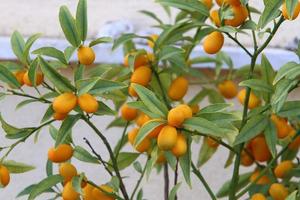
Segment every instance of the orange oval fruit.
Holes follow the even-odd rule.
[[[40,72],[37,72],[36,77],[36,81],[35,85],[37,86],[41,85],[44,79],[44,75]],[[29,74],[28,74],[29,72],[27,71],[24,75],[23,77],[23,81],[25,85],[30,86],[30,87],[33,86],[33,85],[29,78]]]
[[[146,122],[150,121],[151,118],[147,115],[143,113],[140,113],[136,120],[136,124],[140,127],[142,127]]]
[[[238,92],[238,88],[236,84],[232,81],[230,80],[226,80],[218,84],[218,89],[219,91],[222,95],[223,96],[228,99],[231,99],[237,96]]]
[[[173,150],[171,150],[174,156],[178,158],[179,157],[183,156],[187,151],[187,142],[185,136],[183,134],[179,133],[177,136],[177,139],[175,145],[172,149]]]
[[[211,9],[213,5],[213,4],[212,0],[201,0],[202,3],[209,9]]]
[[[180,76],[173,80],[170,86],[168,91],[168,95],[170,98],[171,99],[177,101],[181,100],[186,94],[188,90],[188,81],[185,77],[181,76]]]
[[[139,131],[139,128],[133,128],[130,132],[129,130],[128,136],[128,140],[131,145],[134,145],[135,139]]]
[[[176,108],[171,109],[168,114],[168,124],[171,126],[180,127],[184,121],[185,119],[184,112],[183,114],[182,110],[178,109],[178,107],[174,107]]]
[[[59,173],[64,179],[64,181],[65,183],[71,181],[73,177],[77,176],[77,170],[74,165],[73,165],[70,163],[62,163],[59,168]]]
[[[270,160],[271,158],[272,157],[265,139],[266,138],[262,136],[258,136],[251,140],[251,147],[253,155],[253,156],[256,161],[263,162]]]
[[[99,105],[96,98],[93,96],[87,93],[85,94],[84,94],[78,97],[78,104],[79,106],[84,112],[89,113],[94,113],[98,111]]]
[[[289,194],[288,189],[283,185],[279,183],[273,183],[269,189],[269,193],[271,197],[275,200],[285,200],[286,198]]]
[[[245,166],[246,167],[251,166],[254,162],[253,158],[244,150],[243,150],[241,154],[241,165]]]
[[[55,163],[60,163],[65,162],[70,159],[73,155],[73,149],[71,145],[65,144],[61,144],[54,148],[50,148],[48,152],[48,159],[51,161]]]
[[[212,10],[210,13],[210,18],[213,23],[218,27],[222,26],[221,25],[221,20],[219,14],[219,10]]]
[[[93,49],[89,47],[84,46],[80,46],[78,49],[77,55],[78,57],[79,63],[85,65],[90,65],[94,63],[95,59],[95,57],[96,57]]]
[[[200,110],[200,106],[196,104],[197,105],[190,105],[190,107],[192,110],[192,114],[195,114],[199,112]]]
[[[134,120],[137,116],[138,112],[137,109],[132,108],[130,107],[126,104],[124,104],[121,108],[121,116],[124,120],[129,121],[130,121]]]
[[[275,115],[276,114],[272,114],[271,117],[271,119],[274,123],[276,127],[277,133],[277,137],[281,139],[282,139],[288,136],[289,134],[290,128],[288,123],[286,119],[280,117]]]
[[[63,189],[62,195],[63,199],[64,200],[77,200],[79,197],[80,196],[79,193],[77,193],[73,187],[71,182],[67,182]]]
[[[87,184],[83,189],[83,199],[86,200],[95,200],[93,196],[93,192],[94,186],[90,185],[92,184]]]
[[[6,169],[8,168],[2,165],[0,165],[0,180],[1,186],[5,187],[9,184],[10,180],[10,173],[8,169]]]
[[[287,10],[286,4],[284,1],[282,8],[282,15],[283,15],[285,19],[289,20],[293,20],[297,18],[300,12],[300,3],[299,0],[294,10],[293,16],[289,16]]]
[[[253,109],[259,106],[261,102],[261,101],[251,90],[250,94],[248,106],[249,109]],[[243,105],[244,105],[246,94],[246,89],[242,89],[238,94],[237,99],[238,97],[239,102]]]
[[[270,184],[271,182],[268,176],[264,175],[260,178],[259,178],[257,182],[255,183],[258,185],[263,185]],[[258,177],[260,174],[261,173],[257,170],[251,175],[250,180],[250,182],[254,182]]]
[[[136,69],[142,66],[147,66],[149,63],[148,55],[142,54],[140,55],[138,55],[135,60],[134,67],[134,69]],[[125,67],[129,67],[129,62],[128,60],[130,53],[128,54],[124,57],[124,65]]]
[[[238,5],[240,6],[232,6],[231,8],[234,16],[233,19],[227,19],[225,20],[225,24],[230,26],[237,27],[243,24],[246,19],[247,19],[248,15],[248,11],[246,7],[242,5]]]
[[[65,119],[68,115],[67,113],[57,113],[57,112],[53,114],[53,118],[56,120],[61,121]]]
[[[151,80],[152,71],[149,67],[145,66],[140,66],[142,67],[137,68],[133,73],[131,77],[131,83],[134,83],[139,84],[143,86],[147,86]]]
[[[208,54],[215,54],[219,52],[223,46],[224,42],[224,37],[222,33],[217,31],[215,31],[206,36],[205,40],[204,38],[203,47],[204,51]]]
[[[256,194],[252,195],[251,200],[267,200],[265,196],[261,193],[254,193]]]
[[[102,191],[97,188],[94,188],[92,194],[93,192],[93,198],[94,196],[95,200],[115,200],[115,198],[111,196],[110,195],[103,192],[104,191],[107,192],[108,193],[112,193],[114,192],[112,188],[110,186],[106,185],[101,185],[100,187],[103,191]]]
[[[22,87],[24,84],[24,76],[26,72],[25,70],[22,70],[15,72],[14,75],[17,80]]]
[[[191,107],[186,104],[181,104],[175,107],[180,110],[182,112],[183,112],[185,120],[186,119],[191,118],[193,114],[193,112],[191,108]]]
[[[158,136],[157,143],[159,148],[164,151],[170,150],[176,145],[177,137],[177,132],[176,128],[175,128],[171,126],[167,125],[163,127]]]
[[[275,167],[274,172],[275,176],[278,178],[283,178],[287,176],[289,172],[293,169],[294,165],[292,161],[288,160],[284,161],[280,163]]]
[[[76,107],[77,103],[77,98],[73,93],[69,92],[65,93],[64,93],[55,98],[52,105],[53,109],[56,113],[66,114],[73,110]]]
[[[150,137],[146,137],[136,148],[137,151],[141,153],[146,152],[151,146],[151,140],[148,138]],[[139,128],[135,128],[129,132],[128,135],[128,140],[131,145],[134,146],[135,141],[137,134],[138,136]]]

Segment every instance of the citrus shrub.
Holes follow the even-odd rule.
[[[299,163],[297,156],[300,145],[299,127],[300,101],[288,99],[289,94],[299,86],[299,62],[288,62],[276,72],[264,53],[283,22],[290,23],[299,16],[300,4],[298,0],[283,0],[263,1],[263,9],[258,9],[252,1],[238,0],[157,0],[165,9],[169,15],[176,10],[176,17],[165,24],[154,12],[140,11],[156,20],[155,26],[161,28],[161,33],[143,36],[131,33],[124,34],[118,38],[102,37],[92,40],[88,40],[87,0],[79,0],[75,15],[65,6],[60,7],[59,21],[65,37],[69,44],[64,50],[47,46],[32,50],[32,46],[41,34],[32,35],[26,41],[18,31],[13,32],[11,39],[12,49],[19,62],[0,62],[0,79],[3,86],[2,99],[11,94],[25,99],[15,106],[19,109],[33,102],[47,105],[40,123],[33,127],[15,127],[9,123],[4,114],[0,116],[0,121],[6,137],[12,144],[0,148],[0,184],[5,194],[5,187],[13,186],[18,173],[24,173],[34,169],[31,165],[18,161],[11,160],[11,153],[17,146],[31,138],[38,139],[39,132],[47,128],[52,140],[51,145],[42,160],[46,160],[46,177],[37,183],[33,183],[19,193],[18,197],[27,195],[30,200],[38,199],[44,192],[52,199],[62,198],[64,200],[117,200],[150,199],[142,191],[153,171],[163,175],[164,189],[164,200],[182,199],[177,193],[182,188],[181,184],[188,184],[193,191],[199,189],[192,186],[192,176],[198,178],[205,188],[210,199],[215,200],[225,197],[231,200],[243,199],[260,200],[270,199],[279,200],[299,200]],[[213,180],[204,178],[201,167],[207,163],[219,149],[229,152],[224,168],[233,167],[232,176],[219,190],[210,187]],[[112,51],[123,46],[124,60],[122,64],[96,64],[97,56],[93,46],[112,42]],[[78,145],[78,139],[73,136],[73,131],[80,122],[88,126],[87,132],[95,133],[107,151],[105,156],[99,154],[88,134],[83,135],[85,145]],[[226,41],[233,41],[251,62],[246,66],[237,70],[231,57],[222,50]],[[102,180],[94,180],[76,167],[75,160],[82,162],[88,166],[99,166],[108,176]],[[118,143],[111,142],[105,130],[118,127]],[[239,37],[246,32],[253,40],[253,47],[245,47]],[[212,64],[216,66],[207,73],[193,68],[199,64]],[[95,123],[95,118],[101,120],[109,116],[113,119],[106,128],[102,123]],[[203,48],[204,56],[191,56],[194,49],[199,46]],[[71,69],[72,77],[64,75],[64,68]],[[134,176],[129,176],[124,169],[133,169]],[[134,43],[141,40],[145,46]],[[201,87],[190,89],[191,84]],[[71,62],[72,57],[76,57],[76,63]],[[223,163],[216,163],[220,170]],[[134,184],[129,186],[128,179]],[[300,48],[295,53],[299,56]]]

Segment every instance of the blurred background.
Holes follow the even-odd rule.
[[[49,44],[62,50],[66,44],[58,20],[58,13],[60,5],[67,5],[74,13],[78,0],[52,0],[48,1],[34,0],[9,0],[0,0],[0,44],[0,60],[14,60],[10,45],[9,37],[15,29],[27,37],[35,33],[42,33],[43,37],[39,41],[37,46],[44,46]],[[88,0],[89,38],[95,38],[102,35],[116,36],[124,32],[132,32],[143,34],[157,33],[158,29],[150,28],[155,23],[152,19],[141,14],[139,10],[149,10],[155,13],[165,22],[172,22],[160,5],[151,0]],[[12,176],[11,184],[7,188],[0,190],[0,199],[7,200],[13,200],[19,191],[31,184],[39,181],[46,176],[45,170],[48,148],[54,145],[47,129],[43,129],[36,144],[31,138],[26,144],[19,145],[8,158],[37,166],[36,170],[28,173]],[[272,48],[266,50],[267,55],[277,69],[285,62],[298,59],[295,55],[286,49],[295,48],[297,37],[299,35],[300,19],[292,23],[285,22],[271,44]],[[4,118],[10,123],[20,127],[34,126],[38,124],[46,107],[39,104],[34,104],[15,111],[16,104],[22,99],[14,97],[8,97],[0,103],[0,111]],[[201,170],[215,192],[217,191],[225,180],[229,179],[232,169],[222,169],[228,156],[226,151],[221,146],[215,155]],[[107,158],[107,153],[102,144],[90,129],[80,122],[73,130],[76,143],[86,147],[82,137],[87,137],[95,147],[97,151]],[[154,170],[147,183],[144,181],[145,199],[163,199],[163,184],[162,174],[157,176]],[[79,171],[84,171],[90,179],[99,184],[103,184],[109,180],[101,166],[86,164],[73,160]],[[189,188],[184,183],[179,192],[179,199],[199,199],[204,200],[209,198],[204,188],[197,179],[193,177],[193,188]],[[114,53],[110,52],[110,47],[102,47],[95,50],[99,62],[121,63],[123,56],[120,50]],[[99,128],[103,131],[113,145],[120,138],[122,130],[116,128],[105,130],[106,125],[114,118],[106,117],[101,117],[95,120]],[[237,68],[247,63],[248,59],[237,46],[226,40],[226,51],[231,55]],[[135,170],[124,170],[121,175],[131,177],[124,179],[130,191],[138,178]],[[253,47],[249,35],[242,35],[242,43],[249,47]],[[0,146],[6,146],[13,142],[3,138],[4,134],[0,134]],[[262,0],[249,0],[250,4],[262,9]],[[194,86],[189,89],[189,94],[194,94],[202,89],[200,87]],[[198,56],[203,54],[200,44],[193,54]],[[193,156],[197,157],[199,146],[193,146]],[[49,196],[45,195],[37,199],[44,200]],[[25,91],[35,92],[25,87]],[[127,146],[127,150],[131,151],[132,147]],[[173,18],[177,10],[173,10]],[[206,101],[200,107],[206,106]],[[242,171],[249,171],[243,167]],[[298,98],[294,94],[292,98]]]

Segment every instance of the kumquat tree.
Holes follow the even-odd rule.
[[[8,96],[18,96],[24,98],[16,107],[20,108],[32,103],[47,105],[40,123],[33,127],[20,128],[12,125],[1,114],[0,121],[9,145],[0,148],[0,173],[1,193],[5,191],[12,174],[24,173],[34,169],[31,165],[13,159],[10,154],[18,146],[31,139],[37,140],[41,129],[46,129],[53,139],[53,147],[48,150],[45,176],[37,183],[33,183],[15,196],[31,200],[38,199],[40,195],[47,193],[48,199],[79,200],[137,200],[148,199],[144,195],[143,190],[151,173],[160,173],[164,180],[164,200],[176,200],[181,198],[178,192],[185,183],[194,191],[198,188],[192,187],[191,176],[196,177],[208,193],[210,199],[291,200],[300,199],[300,163],[297,155],[300,145],[300,101],[296,100],[291,101],[287,96],[299,86],[300,64],[296,62],[287,62],[276,72],[264,52],[283,23],[293,23],[300,11],[300,2],[296,0],[264,0],[264,9],[257,9],[251,0],[156,0],[171,17],[171,12],[177,14],[166,24],[153,12],[145,10],[141,12],[154,19],[162,33],[155,35],[139,35],[132,33],[126,33],[116,39],[101,37],[92,41],[87,41],[88,24],[87,15],[87,0],[79,0],[76,13],[72,14],[66,6],[62,6],[59,11],[59,22],[69,46],[64,51],[49,46],[36,49],[31,48],[41,34],[36,34],[26,39],[16,30],[11,37],[11,47],[19,62],[0,62],[1,98]],[[211,180],[205,180],[201,168],[214,154],[220,145],[228,152],[228,161],[216,165],[232,168],[232,178],[216,189],[210,187]],[[94,64],[96,56],[93,47],[105,43],[112,43],[112,51],[123,47],[124,63],[120,65]],[[93,146],[94,142],[83,136],[85,146],[79,146],[72,136],[72,128],[80,121],[90,127],[87,131],[96,133],[106,151],[106,155],[99,154]],[[236,69],[229,55],[221,51],[225,39],[234,42],[251,62],[242,68]],[[94,173],[107,173],[111,179],[94,182],[71,162],[76,159],[90,165],[98,165],[101,170]],[[115,144],[108,140],[104,128],[92,119],[112,115],[116,118],[106,128],[119,127],[119,142]],[[133,177],[122,175],[125,168],[134,168],[138,178],[129,189],[126,182]],[[192,67],[198,63],[215,65],[210,74]],[[191,83],[201,86],[199,91],[190,98],[185,97]],[[240,40],[241,35],[252,38],[253,47],[245,47]],[[191,55],[196,46],[202,46],[206,55],[196,57]],[[147,42],[150,48],[143,49],[137,48],[136,40]],[[72,70],[72,79],[62,72],[66,67]],[[73,63],[69,62],[74,53],[79,62]],[[241,106],[233,106],[232,100],[236,98]],[[206,97],[209,102],[208,106],[201,104]],[[131,151],[123,151],[126,146],[130,147]],[[300,57],[300,47],[295,53]],[[26,87],[33,87],[28,93]]]

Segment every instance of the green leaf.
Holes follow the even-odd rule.
[[[133,84],[133,86],[139,97],[142,101],[148,108],[150,110],[164,118],[167,114],[168,113],[168,109],[165,105],[165,104],[160,101],[152,91],[142,86],[137,84]]]
[[[205,107],[200,110],[200,113],[207,113],[220,112],[224,111],[228,108],[233,106],[233,104],[229,103],[215,103],[217,104],[212,104]]]
[[[140,155],[139,153],[125,152],[120,152],[117,159],[117,163],[120,171],[121,170],[122,170],[126,168],[132,164],[139,156]],[[111,163],[111,161],[108,162]],[[111,170],[113,170],[112,168]]]
[[[33,99],[27,99],[17,104],[16,109],[16,110],[22,108],[24,106],[34,102],[37,102],[37,100]]]
[[[34,184],[30,185],[22,190],[17,196],[16,198],[18,198],[22,196],[29,195],[35,188],[37,184]],[[56,192],[52,189],[50,188],[44,191],[45,192],[52,193]]]
[[[175,200],[177,192],[181,185],[180,181],[179,183],[176,184],[171,190],[169,196],[169,200]]]
[[[34,54],[42,55],[57,59],[58,60],[62,63],[66,65],[68,64],[68,61],[67,61],[63,52],[53,47],[42,47],[38,49],[37,49],[32,52]]]
[[[292,19],[294,15],[296,7],[298,6],[299,1],[297,0],[285,0],[287,12],[287,14],[290,20],[291,19]]]
[[[59,130],[59,132],[56,139],[55,146],[56,148],[59,144],[63,144],[71,132],[72,128],[80,118],[82,116],[78,115],[69,115],[63,122]]]
[[[28,59],[30,50],[33,44],[41,35],[42,34],[35,34],[30,37],[28,39],[25,44],[23,55],[23,56],[27,61]]]
[[[259,22],[258,24],[259,28],[263,29],[267,24],[276,18],[280,15],[280,13],[279,9],[282,4],[282,0],[265,0],[265,7],[261,16],[260,17]]]
[[[67,47],[64,51],[64,55],[67,62],[69,62],[72,56],[77,48],[72,46]]]
[[[81,64],[75,69],[74,76],[74,82],[78,81],[82,79],[83,79],[84,75],[84,71],[85,69],[84,65],[81,65]]]
[[[37,58],[35,59],[34,59],[32,63],[30,65],[28,72],[29,79],[34,87],[36,86],[37,69],[38,67],[38,58]]]
[[[76,176],[72,178],[72,183],[71,181],[72,186],[76,192],[77,192],[82,195],[83,195],[82,188],[82,181],[83,181],[85,177],[84,173],[82,173],[78,176]]]
[[[59,175],[52,175],[54,176],[50,176],[42,180],[42,181],[35,185],[35,187],[31,192],[29,196],[28,200],[33,200],[41,194],[45,192],[49,189],[61,182],[63,181],[63,177],[62,177]]]
[[[15,77],[6,67],[0,64],[0,80],[15,88],[20,88],[21,86],[20,84]]]
[[[163,22],[158,18],[160,17],[157,17],[155,13],[145,10],[140,10],[142,11],[138,11],[141,13],[149,17],[150,17],[159,23],[159,24],[163,24]]]
[[[300,101],[288,101],[284,103],[284,104],[277,114],[283,117],[292,117],[299,116],[300,114]]]
[[[281,67],[276,75],[275,79],[274,77],[273,85],[277,84],[277,83],[285,77],[290,78],[288,77],[292,75],[294,77],[300,74],[300,65],[298,63],[294,62],[288,62],[288,63],[284,65]]]
[[[203,137],[203,142],[199,151],[198,159],[197,163],[197,167],[200,167],[204,165],[215,153],[217,149],[218,148],[215,148],[211,147],[207,144],[206,139],[207,138]]]
[[[267,58],[264,54],[262,54],[261,63],[261,67],[262,77],[264,81],[270,85],[272,85],[276,74],[271,64]]]
[[[60,24],[66,38],[70,43],[72,46],[76,47],[80,46],[81,42],[80,36],[76,26],[75,20],[71,14],[69,10],[66,6],[62,6],[60,9],[59,14],[59,18]]]
[[[273,90],[272,86],[267,83],[263,80],[257,79],[250,79],[243,81],[239,83],[239,86],[248,87],[254,90],[263,92],[272,93],[273,91]]]
[[[185,155],[184,155],[179,158],[179,163],[185,180],[187,184],[191,187],[192,187],[191,178],[191,146],[191,141],[192,143],[191,137],[187,137],[188,149]]]
[[[242,129],[236,138],[235,142],[234,143],[235,145],[240,144],[244,142],[248,141],[258,135],[264,131],[268,124],[268,117],[264,115],[259,115],[251,118]]]
[[[166,121],[162,119],[156,119],[154,120],[150,120],[150,121],[145,123],[140,129],[135,139],[134,146],[137,147],[148,135],[149,134],[157,127],[161,125],[166,123]]]
[[[87,1],[85,0],[79,0],[77,7],[76,16],[76,26],[80,36],[81,40],[81,41],[85,41],[87,36],[88,27],[87,10]]]
[[[99,162],[97,158],[90,154],[87,150],[82,147],[77,145],[76,147],[75,145],[74,152],[73,156],[77,159],[83,162],[91,163],[95,164],[99,164]]]
[[[46,167],[46,172],[47,176],[49,176],[53,175],[53,162],[49,160],[47,160]]]
[[[1,164],[8,168],[9,172],[15,174],[24,173],[35,169],[35,167],[30,165],[25,164],[20,162],[18,162],[11,160],[6,160]]]
[[[11,37],[11,46],[14,53],[17,57],[23,64],[27,64],[27,58],[24,57],[24,53],[25,43],[24,39],[21,34],[17,31],[14,31]]]
[[[289,194],[288,198],[287,196],[285,200],[297,200],[297,195],[298,191],[297,190]]]
[[[154,113],[150,111],[142,101],[135,101],[131,102],[127,102],[127,105],[132,108],[134,108],[144,113],[149,116],[149,117],[153,119],[160,118],[160,115]]]
[[[51,106],[50,104],[44,115],[42,118],[41,123],[43,123],[50,119],[50,117],[51,119],[54,113],[54,109],[53,111],[52,103]]]
[[[115,40],[112,48],[113,51],[118,48],[118,47],[124,43],[125,43],[135,38],[150,39],[151,41],[151,38],[143,36],[141,36],[131,33],[127,33],[129,34],[123,34],[122,36]]]
[[[75,87],[71,84],[69,80],[63,76],[50,65],[41,57],[39,57],[40,65],[41,69],[44,74],[55,86],[58,90],[62,92],[75,91]]]
[[[99,108],[96,113],[93,114],[100,116],[101,115],[109,115],[114,116],[118,113],[116,111],[112,109],[107,105],[101,101],[98,101],[99,107]]]
[[[264,132],[265,137],[266,141],[266,142],[271,153],[274,158],[276,156],[276,152],[277,136],[276,128],[275,126],[271,120],[268,120],[268,122]]]
[[[102,37],[98,38],[94,40],[89,43],[89,47],[95,46],[95,45],[103,43],[112,43],[113,41],[114,40],[110,37]]]
[[[13,126],[9,124],[3,119],[2,115],[0,115],[0,119],[2,127],[2,128],[6,134],[6,137],[10,139],[16,139],[20,138],[25,137],[32,133],[34,129],[32,128],[24,128],[20,129]]]

